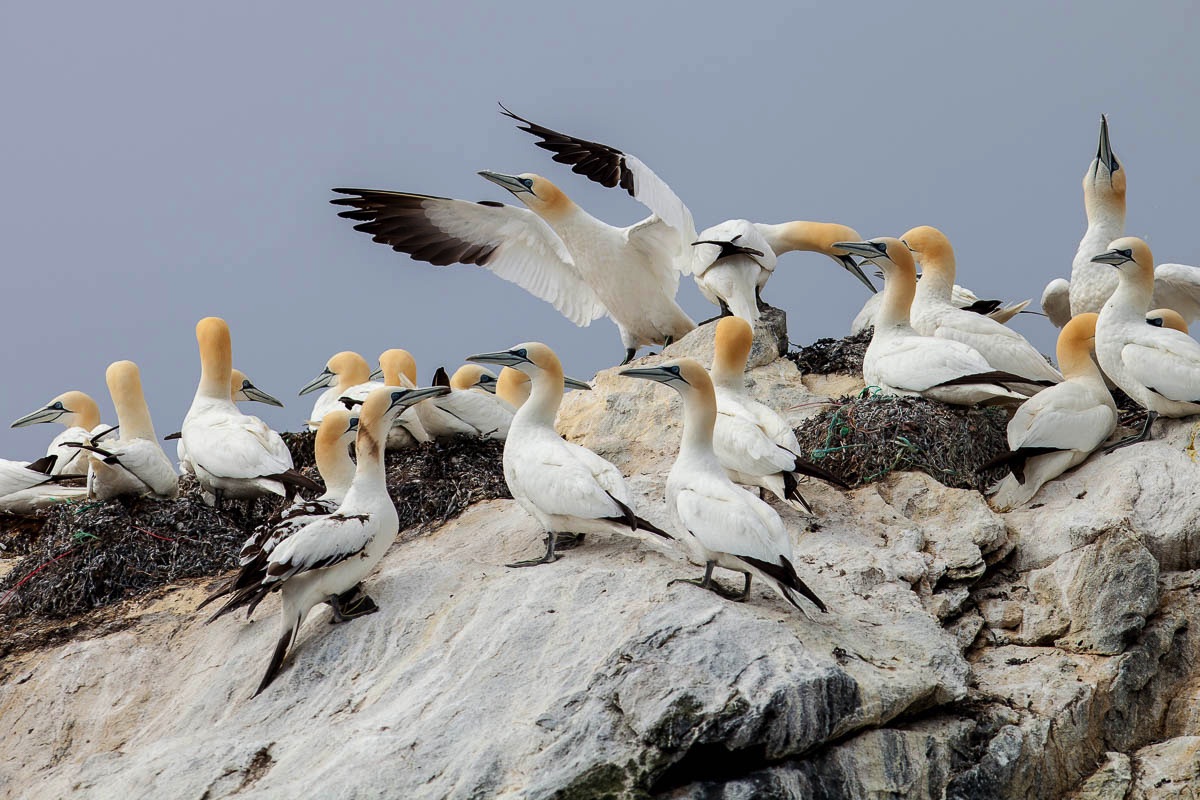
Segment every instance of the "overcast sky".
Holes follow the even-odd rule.
[[[541,172],[602,220],[625,226],[647,213],[633,199],[569,173],[496,112],[497,101],[542,124],[626,149],[648,163],[689,204],[700,228],[731,218],[838,220],[871,237],[930,223],[947,233],[957,250],[960,282],[986,297],[1037,298],[1048,279],[1066,275],[1084,224],[1080,181],[1096,148],[1099,114],[1109,113],[1115,150],[1129,177],[1129,232],[1149,239],[1157,260],[1200,264],[1196,224],[1200,201],[1200,22],[1190,3],[1090,3],[1071,11],[1046,4],[938,4],[918,13],[895,4],[560,2],[395,3],[357,2],[8,4],[0,32],[0,163],[4,274],[4,382],[0,419],[7,423],[70,388],[90,392],[115,423],[103,378],[106,364],[125,357],[138,361],[159,435],[179,429],[199,376],[193,324],[206,314],[224,316],[232,325],[235,363],[288,408],[248,407],[279,429],[296,429],[314,399],[294,395],[338,349],[358,349],[372,362],[387,347],[405,347],[416,354],[422,379],[472,353],[539,339],[557,348],[569,373],[584,377],[621,359],[616,327],[605,318],[579,330],[548,305],[476,267],[433,268],[370,242],[328,204],[333,186],[384,188],[508,203],[510,195],[474,174],[480,169]],[[795,253],[782,259],[765,295],[788,312],[793,342],[844,334],[866,291],[824,257]],[[7,432],[0,457],[37,458],[55,431],[40,426]],[[1025,316],[1016,326],[1045,351],[1054,347],[1047,321]],[[680,302],[696,320],[715,312],[685,279]]]

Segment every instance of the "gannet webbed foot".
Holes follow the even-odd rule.
[[[749,573],[744,574],[746,579],[744,589],[740,594],[723,586],[712,577],[714,562],[707,562],[704,578],[682,579],[674,579],[668,582],[668,586],[678,583],[686,583],[695,585],[713,592],[722,597],[735,602],[742,602],[749,596],[751,577]]]
[[[340,595],[330,597],[327,601],[332,609],[330,624],[337,624],[345,622],[380,611],[379,607],[371,597],[363,592],[361,582]]]
[[[623,366],[628,364],[635,358],[636,354],[636,348],[627,348],[625,358],[619,366]]]
[[[546,539],[547,547],[545,554],[540,558],[506,564],[507,567],[516,568],[530,567],[545,564],[552,563],[558,560],[559,556],[555,552],[558,533],[554,532],[548,532]]]
[[[555,547],[556,551],[568,550],[576,548],[584,543],[585,533],[558,533]]]
[[[1151,428],[1152,424],[1159,416],[1157,412],[1148,410],[1145,422],[1142,429],[1138,434],[1122,439],[1111,445],[1103,449],[1102,453],[1107,454],[1130,445],[1150,440]]]

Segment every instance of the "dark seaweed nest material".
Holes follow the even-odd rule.
[[[503,442],[477,439],[459,439],[451,441],[435,441],[410,449],[388,452],[386,456],[388,489],[400,516],[401,541],[407,540],[461,513],[471,504],[491,499],[511,497],[504,479],[502,463]]]
[[[842,373],[855,375],[861,373],[864,355],[873,335],[873,328],[867,328],[859,333],[845,338],[827,338],[818,340],[812,344],[787,353],[786,358],[794,362],[803,374],[821,374]]]
[[[842,398],[833,407],[805,421],[796,431],[800,444],[814,461],[854,485],[868,484],[896,471],[923,471],[949,487],[983,490],[1005,474],[1002,468],[981,469],[1007,450],[1006,428],[1008,416],[997,407],[979,408],[948,405],[918,397],[904,397],[865,393],[861,396]]]

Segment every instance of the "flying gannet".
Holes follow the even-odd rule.
[[[88,471],[88,454],[86,450],[65,446],[71,443],[77,444],[90,442],[92,437],[111,428],[101,424],[99,408],[93,398],[83,392],[72,390],[57,396],[43,407],[14,421],[10,427],[18,428],[40,423],[59,422],[66,429],[54,437],[45,454],[57,456],[49,474],[54,476],[85,476]]]
[[[998,484],[990,503],[999,510],[1007,510],[1027,504],[1044,484],[1082,462],[1113,433],[1118,423],[1117,408],[1092,355],[1096,334],[1097,313],[1085,313],[1074,318],[1060,331],[1056,354],[1066,380],[1037,394],[1019,407],[1007,427],[1007,439],[1010,452],[997,462],[1005,465],[1012,472]]]
[[[1109,449],[1149,439],[1152,422],[1159,416],[1182,417],[1200,414],[1200,343],[1178,330],[1146,324],[1146,316],[1153,296],[1154,270],[1151,249],[1139,238],[1124,237],[1111,242],[1108,250],[1095,256],[1093,262],[1116,270],[1119,285],[1100,310],[1096,333],[1096,355],[1101,368],[1107,377],[1148,412],[1142,431],[1137,435],[1121,441]]]
[[[678,538],[693,559],[707,565],[703,579],[688,581],[740,601],[748,596],[753,575],[759,577],[797,609],[804,610],[796,595],[802,595],[824,612],[826,606],[795,572],[792,542],[779,516],[769,505],[731,482],[714,449],[714,430],[718,415],[718,403],[710,377],[699,363],[687,357],[647,368],[624,369],[620,374],[663,383],[679,392],[684,401],[684,428],[679,454],[667,478],[666,497],[676,528],[684,534]],[[713,581],[712,572],[718,566],[745,574],[745,585],[741,594],[730,594]]]
[[[542,558],[509,564],[513,568],[553,562],[559,558],[555,551],[559,535],[566,533],[585,534],[591,532],[631,534],[640,529],[665,538],[669,535],[635,514],[630,493],[620,472],[615,466],[586,448],[562,439],[553,427],[565,388],[561,363],[555,353],[545,344],[529,342],[504,351],[469,356],[468,361],[511,367],[527,374],[531,380],[531,395],[514,415],[504,447],[503,464],[506,483],[514,499],[541,524],[547,534],[547,550]]]
[[[840,247],[873,262],[883,270],[885,281],[883,298],[870,343],[864,356],[863,375],[868,386],[877,386],[884,394],[919,395],[946,403],[969,405],[983,402],[1022,401],[1025,396],[1007,387],[1012,384],[1026,384],[1027,379],[994,370],[979,352],[961,342],[919,335],[910,325],[909,315],[917,284],[915,262],[907,246],[897,239],[885,237],[863,242],[840,242]]]
[[[317,430],[322,417],[331,410],[344,407],[339,398],[348,394],[352,388],[369,383],[371,370],[366,360],[358,352],[348,351],[341,351],[332,356],[327,362],[321,373],[302,388],[298,394],[302,396],[323,388],[327,389],[316,400],[307,423],[310,430]],[[367,391],[378,386],[364,386],[355,399],[363,399]]]
[[[229,328],[223,319],[208,316],[195,326],[201,364],[201,377],[194,399],[182,426],[181,437],[207,503],[216,504],[223,498],[251,500],[268,493],[291,497],[297,486],[320,493],[321,486],[294,470],[290,452],[282,438],[259,418],[242,414],[234,404],[230,394],[232,378],[232,352]]]
[[[803,451],[792,428],[772,409],[750,397],[745,387],[744,370],[754,340],[751,324],[737,315],[720,319],[715,332],[713,368],[710,372],[718,407],[712,447],[730,479],[737,483],[765,488],[794,508],[812,513],[812,508],[798,491],[797,475],[815,476],[845,489],[850,488],[844,481],[800,456]]]

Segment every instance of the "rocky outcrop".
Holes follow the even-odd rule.
[[[656,541],[592,536],[553,565],[513,571],[503,564],[541,550],[541,531],[511,500],[489,500],[422,536],[402,537],[368,583],[382,613],[334,627],[315,611],[277,681],[258,698],[250,697],[276,636],[277,599],[265,601],[253,622],[227,618],[206,626],[193,611],[205,584],[193,581],[131,608],[123,630],[15,657],[2,667],[0,793],[9,796],[333,797],[724,798],[1126,798],[1186,797],[1194,789],[1200,726],[1200,643],[1191,631],[1200,583],[1200,467],[1191,462],[1191,425],[1188,421],[1159,424],[1155,441],[1096,458],[1046,488],[1032,508],[999,516],[975,490],[947,488],[926,474],[899,472],[848,494],[818,483],[806,486],[815,520],[776,505],[793,535],[799,572],[830,607],[830,613],[809,620],[760,586],[740,605],[672,579],[697,576],[698,567]],[[629,477],[640,513],[663,525],[662,482],[679,440],[678,401],[672,392],[609,372],[599,374],[594,391],[568,394],[561,418],[561,432],[612,459]],[[750,372],[752,391],[797,422],[819,409],[821,387],[853,385],[852,379],[806,386],[790,361],[774,358]]]

